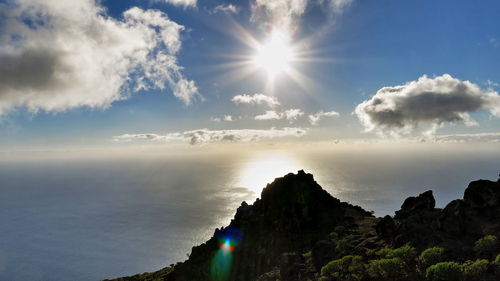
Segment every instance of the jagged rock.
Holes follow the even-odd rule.
[[[431,190],[421,193],[418,197],[408,197],[402,205],[400,210],[396,212],[395,219],[403,219],[411,215],[416,213],[414,212],[427,211],[432,211],[435,206],[435,200],[433,194]]]
[[[296,174],[289,174],[267,185],[262,191],[260,200],[256,200],[252,206],[242,202],[229,226],[216,231],[211,239],[202,245],[194,247],[188,260],[175,266],[174,270],[163,280],[174,281],[211,280],[212,261],[219,248],[221,237],[230,237],[234,236],[231,231],[238,230],[241,234],[240,240],[232,253],[231,268],[228,274],[227,281],[254,281],[265,273],[272,270],[282,258],[281,254],[286,252],[304,253],[310,250],[317,241],[327,239],[331,231],[337,226],[351,227],[356,221],[373,215],[359,207],[344,203],[330,195],[315,182],[313,176],[301,170]],[[296,268],[285,262],[281,273],[292,278]]]
[[[448,257],[459,260],[473,256],[473,246],[475,241],[487,234],[500,236],[500,183],[482,180],[471,183],[465,192],[463,200],[453,200],[443,210],[435,208],[435,200],[431,191],[406,199],[394,218],[387,216],[379,220],[374,218],[360,207],[341,202],[324,191],[314,180],[312,176],[300,170],[298,174],[290,174],[277,179],[262,191],[261,198],[256,200],[252,205],[243,202],[229,225],[216,230],[213,237],[203,244],[193,248],[188,260],[156,272],[143,274],[116,279],[126,281],[211,281],[215,280],[234,281],[294,281],[317,280],[321,267],[331,260],[347,255],[360,255],[366,257],[373,254],[375,250],[388,246],[397,247],[409,242],[420,251],[429,247],[438,246],[446,249]],[[212,278],[213,261],[221,246],[221,238],[233,240],[234,249],[230,255],[230,267],[225,278]],[[331,231],[344,228],[342,240],[332,241]],[[301,255],[310,251],[312,256],[305,258]]]
[[[487,208],[496,207],[500,206],[500,182],[495,182],[487,180],[480,180],[471,182],[467,188],[464,193],[464,199],[465,203],[474,208]]]
[[[335,242],[328,240],[321,240],[316,243],[312,249],[311,254],[312,262],[315,268],[319,271],[321,268],[323,266],[330,261],[335,258],[335,252],[336,246]]]

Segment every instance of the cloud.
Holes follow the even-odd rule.
[[[222,4],[217,6],[210,12],[213,14],[217,13],[234,14],[238,14],[239,12],[239,10],[235,5],[229,4],[226,5]]]
[[[305,113],[303,111],[299,109],[291,109],[281,112],[277,112],[273,110],[267,111],[264,114],[255,116],[254,119],[257,120],[273,120],[286,119],[291,121],[296,120]]]
[[[370,99],[363,102],[356,107],[355,113],[367,132],[375,132],[383,135],[387,134],[398,136],[418,131],[422,125],[430,127],[424,134],[431,135],[444,123],[462,123],[468,125],[478,124],[470,117],[469,113],[480,110],[488,110],[494,115],[500,118],[500,97],[497,92],[490,89],[484,90],[477,85],[467,81],[462,81],[446,74],[434,78],[430,78],[424,75],[417,80],[409,82],[403,85],[382,88]]]
[[[312,6],[317,5],[326,6],[325,10],[338,15],[343,13],[346,8],[350,6],[353,0],[256,0],[253,6],[252,21],[257,22],[261,22],[270,27],[288,31],[292,31],[296,29],[298,19],[307,11],[308,6]]]
[[[185,8],[192,7],[196,7],[197,5],[197,0],[166,0],[164,1],[172,5],[176,6],[180,6]]]
[[[330,111],[326,112],[322,111],[317,112],[317,113],[309,115],[309,122],[313,125],[317,125],[320,120],[324,117],[334,117],[339,116],[339,113],[335,111]]]
[[[211,121],[218,122],[225,121],[230,122],[234,120],[232,116],[230,115],[224,115],[222,118],[220,117],[211,118]]]
[[[190,104],[196,97],[200,97],[195,82],[186,79],[177,61],[176,55],[181,47],[180,35],[184,27],[170,20],[165,13],[155,10],[145,10],[135,7],[124,12],[123,18],[119,20],[107,16],[105,10],[94,1],[88,0],[60,1],[47,1],[39,0],[19,1],[0,3],[0,66],[0,115],[17,107],[24,107],[35,113],[40,110],[55,112],[83,106],[94,108],[107,108],[115,101],[128,98],[133,92],[156,88],[163,90],[168,88],[186,104]]]
[[[337,14],[341,14],[342,13],[352,4],[353,0],[330,0],[329,2],[333,12]]]
[[[265,139],[270,139],[288,137],[300,137],[306,135],[306,130],[301,128],[294,128],[286,127],[281,129],[272,128],[267,130],[247,129],[221,130],[200,129],[196,130],[181,132],[170,133],[165,135],[153,134],[125,134],[113,137],[113,140],[119,142],[144,141],[169,142],[176,141],[185,141],[192,145],[206,144],[220,142],[253,142]]]
[[[255,116],[255,120],[277,120],[282,118],[281,115],[282,114],[279,114],[275,111],[267,111],[263,114]]]
[[[233,97],[232,100],[235,104],[264,104],[271,108],[276,106],[280,104],[276,97],[267,96],[262,94],[255,94],[251,95],[245,94],[240,94]]]
[[[479,133],[477,134],[459,134],[441,135],[433,136],[433,138],[425,140],[437,142],[456,143],[477,142],[500,143],[500,133]]]
[[[302,110],[298,109],[288,109],[290,110],[285,110],[281,115],[288,120],[295,120],[304,115],[304,112]]]

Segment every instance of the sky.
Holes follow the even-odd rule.
[[[0,0],[0,149],[108,146],[181,143],[189,146],[231,142],[349,142],[367,140],[380,141],[473,142],[498,142],[500,138],[500,68],[500,20],[497,15],[500,5],[497,1],[450,0],[446,1],[276,0],[217,1],[207,0],[76,0],[72,1],[38,0]]]

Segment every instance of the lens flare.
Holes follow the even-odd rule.
[[[230,276],[233,257],[233,253],[240,242],[242,237],[242,232],[232,227],[228,227],[219,231],[216,235],[218,237],[219,247],[212,261],[211,266],[211,277],[212,281],[223,281],[228,280],[229,276]]]

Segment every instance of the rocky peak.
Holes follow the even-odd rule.
[[[416,197],[408,197],[401,206],[401,210],[397,211],[395,218],[398,219],[402,219],[416,212],[428,211],[432,211],[435,206],[435,200],[433,196],[433,192],[430,190],[420,194]]]

